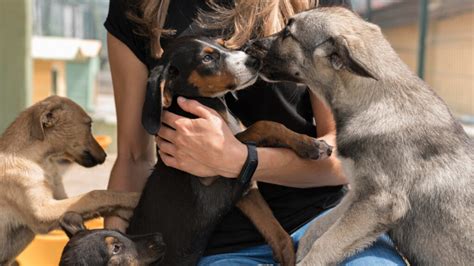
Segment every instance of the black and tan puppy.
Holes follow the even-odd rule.
[[[158,233],[136,236],[128,236],[117,231],[113,230],[100,229],[88,230],[85,226],[82,217],[78,213],[68,212],[60,219],[60,225],[70,239],[63,251],[60,262],[60,266],[83,266],[94,265],[98,266],[103,265],[132,265],[137,266],[144,265],[148,265],[163,258],[164,252],[166,247],[162,240],[162,236]]]
[[[162,265],[195,265],[205,250],[207,242],[214,228],[225,214],[236,204],[252,221],[273,249],[275,258],[283,265],[291,265],[295,263],[293,244],[289,236],[275,218],[254,184],[243,184],[233,179],[218,177],[210,179],[203,179],[167,166],[159,159],[154,171],[148,180],[128,229],[129,234],[141,234],[155,232],[161,232],[168,247]],[[157,134],[163,106],[174,113],[189,116],[180,109],[174,100],[178,95],[196,99],[203,104],[216,110],[236,132],[242,130],[240,123],[228,110],[221,96],[230,91],[241,89],[252,84],[257,78],[260,62],[240,51],[229,51],[209,39],[188,37],[177,39],[163,55],[162,64],[153,70],[149,79],[147,96],[143,112],[143,124],[150,134]],[[287,147],[293,150],[302,157],[316,159],[327,157],[332,150],[327,144],[304,135],[297,134],[277,123],[262,121],[255,124],[236,136],[241,141],[252,141],[261,146]]]

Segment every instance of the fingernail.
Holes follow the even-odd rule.
[[[179,96],[177,100],[178,100],[178,102],[182,103],[186,101],[186,99],[184,97],[180,96]]]

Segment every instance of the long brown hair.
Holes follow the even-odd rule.
[[[200,11],[197,20],[202,27],[213,30],[225,29],[227,33],[224,37],[226,46],[232,48],[236,48],[240,47],[251,38],[260,37],[270,35],[282,29],[290,17],[299,12],[317,6],[319,2],[318,0],[236,0],[233,6],[226,6],[218,4],[215,0],[207,0],[209,6],[212,11]],[[175,32],[171,29],[163,29],[169,5],[171,0],[141,0],[136,9],[139,12],[130,12],[127,14],[129,18],[140,26],[137,33],[146,36],[150,39],[151,50],[154,57],[161,57],[162,50],[159,39],[164,35],[170,35]]]
[[[213,12],[207,12],[201,11],[198,17],[198,22],[204,27],[210,29],[217,29],[221,28],[228,29],[229,33],[225,38],[225,46],[232,48],[238,48],[245,44],[249,39],[271,35],[281,30],[287,22],[290,17],[297,13],[318,5],[319,0],[236,0],[232,8],[222,6],[215,3],[215,0],[209,0],[208,4]]]

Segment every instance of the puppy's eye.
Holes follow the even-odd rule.
[[[211,62],[215,59],[214,58],[212,55],[208,54],[204,56],[202,60],[202,62],[207,63]]]
[[[115,244],[114,244],[112,252],[113,255],[115,255],[119,253],[120,253],[120,252],[122,249],[121,245]]]

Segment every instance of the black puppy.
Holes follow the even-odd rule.
[[[82,217],[78,213],[68,212],[60,219],[60,225],[70,239],[63,251],[60,262],[60,266],[101,265],[148,265],[162,259],[165,251],[165,246],[163,242],[161,234],[156,233],[138,236],[127,236],[117,231],[113,230],[98,229],[94,230],[87,230],[84,225]]]
[[[295,264],[293,245],[291,239],[278,222],[256,187],[256,183],[245,184],[233,179],[218,177],[209,179],[197,177],[167,166],[159,159],[154,171],[148,180],[128,229],[128,234],[139,234],[155,232],[161,232],[168,247],[162,265],[195,265],[203,253],[212,232],[223,216],[236,204],[262,234],[273,250],[275,259],[285,266]],[[185,37],[177,39],[165,49],[160,65],[154,69],[150,75],[142,117],[144,126],[150,134],[156,135],[161,125],[160,119],[163,106],[173,113],[193,117],[180,109],[175,100],[178,95],[195,99],[218,112],[236,133],[243,130],[240,123],[229,111],[222,97],[225,93],[245,88],[253,83],[257,78],[260,65],[256,59],[240,51],[231,51],[222,47],[214,41],[204,38]],[[324,142],[291,131],[279,123],[260,121],[235,136],[242,142],[252,141],[261,146],[290,148],[301,157],[315,159],[327,157],[332,149]]]

